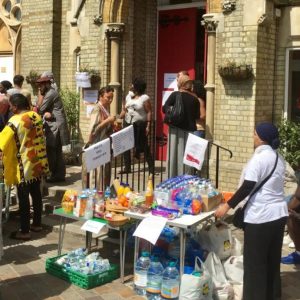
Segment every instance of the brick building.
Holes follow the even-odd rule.
[[[52,70],[60,87],[65,87],[76,90],[75,73],[81,68],[95,69],[99,72],[101,79],[93,88],[111,84],[116,90],[112,110],[114,114],[120,110],[121,102],[133,77],[141,76],[148,82],[147,91],[153,102],[158,134],[167,133],[162,124],[161,104],[171,90],[167,84],[172,82],[177,71],[187,68],[194,79],[205,82],[207,94],[207,137],[233,151],[234,156],[230,160],[226,153],[221,153],[221,185],[229,189],[236,187],[242,167],[253,151],[252,135],[255,123],[263,120],[278,121],[283,115],[292,120],[298,120],[300,109],[299,91],[300,57],[300,1],[284,0],[211,0],[207,1],[177,0],[65,0],[57,1],[11,0],[0,0],[0,80],[11,79],[16,72],[27,76],[32,69],[40,73],[46,70]],[[89,120],[86,114],[86,105],[81,101],[80,131],[82,140],[86,139]],[[228,67],[234,70],[234,66],[242,66],[233,77],[228,76]]]

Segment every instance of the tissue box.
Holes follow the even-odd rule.
[[[222,195],[220,192],[219,194],[212,197],[208,197],[207,195],[203,195],[202,198],[202,211],[205,212],[211,211],[213,210],[221,203],[222,199]]]

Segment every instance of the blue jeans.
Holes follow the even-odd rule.
[[[203,130],[196,130],[198,131],[194,131],[193,134],[199,137],[204,138],[205,138],[205,131]]]

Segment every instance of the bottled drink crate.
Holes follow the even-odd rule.
[[[114,264],[110,264],[112,269],[100,273],[96,273],[91,275],[90,274],[86,275],[72,270],[68,270],[62,265],[56,264],[56,260],[64,255],[46,259],[46,266],[45,268],[48,273],[80,287],[85,289],[89,289],[111,282],[119,277],[119,266]]]

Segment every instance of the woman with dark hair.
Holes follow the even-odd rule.
[[[140,153],[144,153],[146,161],[148,165],[149,173],[154,174],[154,162],[150,150],[147,137],[149,133],[152,119],[152,108],[149,96],[145,93],[146,87],[146,83],[143,79],[137,78],[133,81],[131,89],[126,97],[120,117],[121,118],[125,117],[124,126],[134,125],[135,153],[135,157],[139,159]],[[120,173],[131,173],[131,162],[130,151],[124,152],[125,168]]]
[[[94,144],[103,140],[109,137],[113,132],[113,125],[116,118],[115,116],[111,116],[109,110],[111,102],[112,103],[114,92],[114,88],[107,86],[100,89],[98,93],[98,102],[93,110],[91,116],[90,131],[88,142],[90,144]],[[110,186],[111,176],[111,164],[109,163],[104,166],[104,183],[105,187]],[[96,187],[100,187],[99,183]]]
[[[242,184],[230,200],[226,203],[220,205],[215,213],[216,217],[223,217],[229,209],[234,208],[245,199],[246,203],[244,214],[244,267],[243,300],[272,300],[281,299],[281,290],[280,267],[281,253],[284,230],[288,214],[287,204],[284,199],[284,189],[285,161],[276,151],[280,144],[278,129],[271,123],[265,122],[257,125],[253,135],[255,149],[254,153],[244,169],[241,178]]]
[[[0,84],[0,92],[1,94],[5,94],[6,95],[8,90],[12,88],[12,83],[10,81],[4,80],[5,81],[1,81]]]

